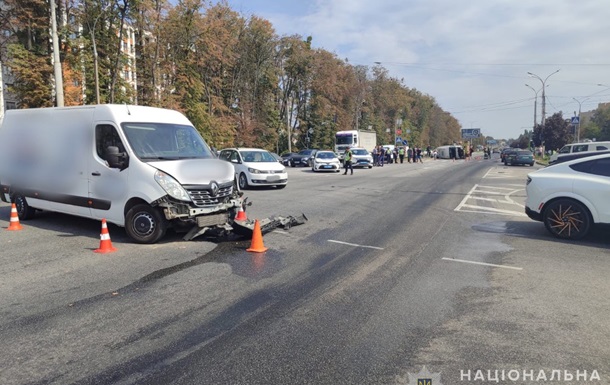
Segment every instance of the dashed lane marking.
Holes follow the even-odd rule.
[[[441,259],[443,260],[471,264],[473,264],[485,266],[503,268],[508,269],[519,270],[523,270],[523,268],[510,266],[493,264],[481,262],[471,261],[459,259],[449,258],[445,257]]]
[[[369,248],[379,250],[384,250],[383,248],[374,246],[362,245],[345,242],[340,241],[336,240],[328,240],[328,242],[336,243],[350,246],[357,247]]]

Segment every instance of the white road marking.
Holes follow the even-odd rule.
[[[526,214],[522,212],[518,212],[510,210],[505,210],[488,207],[485,207],[465,204],[461,206],[465,208],[475,209],[479,209],[478,213],[479,212],[486,212],[502,214],[508,215],[527,216]]]
[[[446,257],[441,259],[448,261],[460,262],[464,263],[480,265],[494,267],[510,269],[517,270],[523,270],[523,268],[519,267],[508,266],[502,265],[492,264],[480,262],[464,260],[461,259],[447,258]]]
[[[362,245],[350,243],[334,240],[328,240],[328,242],[336,243],[351,246],[358,247],[369,248],[379,250],[384,250],[383,248],[374,246]]]
[[[524,208],[522,204],[514,201],[510,196],[516,193],[524,190],[524,188],[517,189],[508,187],[498,187],[475,184],[471,190],[466,195],[454,211],[469,212],[494,214],[526,217],[527,215],[522,211],[516,211],[499,209],[490,207],[467,204],[468,200],[471,199],[475,201],[485,201],[506,204],[515,205]],[[495,196],[500,195],[504,197],[504,200],[493,198],[484,197],[478,195],[488,195]],[[493,191],[491,190],[509,190],[507,191]],[[517,186],[522,187],[522,185]]]

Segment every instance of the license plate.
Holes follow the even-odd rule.
[[[328,165],[323,165],[322,168],[327,169],[329,169],[333,167],[329,165]]]
[[[267,176],[267,181],[278,181],[280,178],[280,176],[278,175]]]

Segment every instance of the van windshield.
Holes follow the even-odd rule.
[[[208,145],[199,134],[193,126],[162,123],[141,123],[127,122],[121,124],[130,145],[137,157],[143,160],[185,159],[200,158],[215,158],[215,157]]]

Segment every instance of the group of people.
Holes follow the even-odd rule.
[[[419,147],[395,147],[392,149],[383,147],[382,145],[378,145],[372,150],[373,161],[373,165],[382,167],[386,163],[404,163],[405,157],[408,163],[423,163],[422,149]],[[430,146],[428,146],[426,150],[425,150],[429,157],[432,156]]]
[[[377,145],[372,151],[373,161],[373,166],[382,167],[387,163],[404,163],[405,157],[408,163],[423,163],[423,150],[419,147],[394,147],[393,149],[387,148],[381,145]],[[344,174],[345,176],[349,170],[353,176],[353,155],[351,150],[348,146],[343,154]],[[436,158],[436,151],[433,152],[429,145],[425,151],[428,157],[432,157]]]

